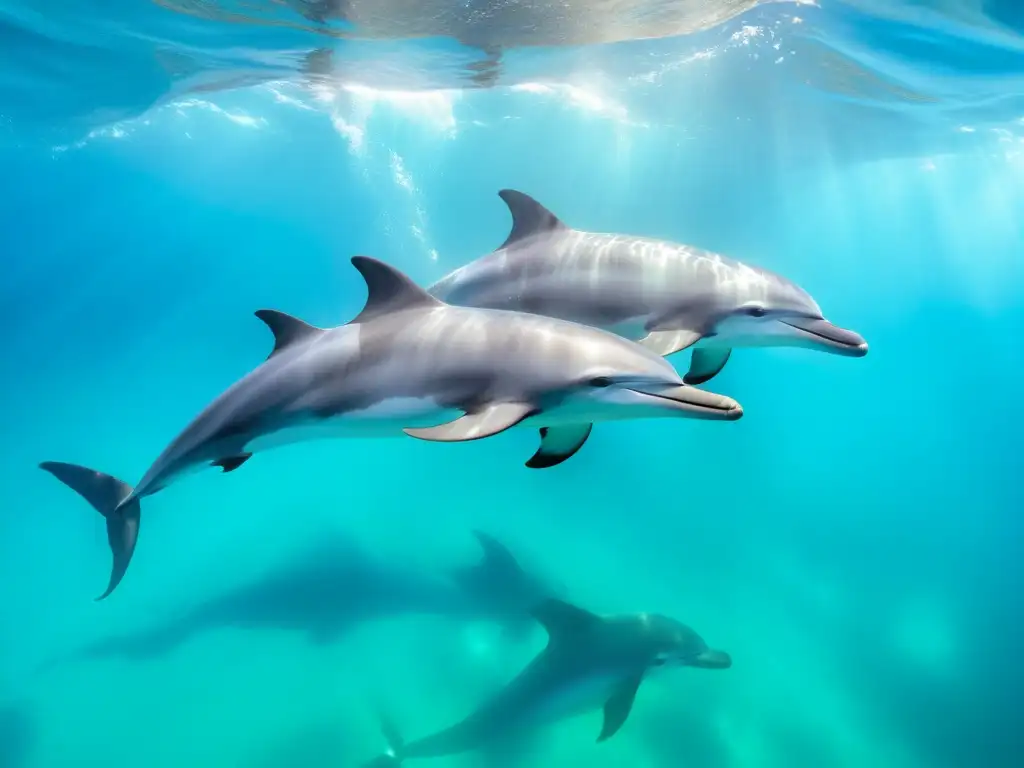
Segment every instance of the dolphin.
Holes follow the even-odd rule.
[[[522,636],[524,625],[533,626],[531,610],[549,596],[562,592],[536,575],[524,571],[504,544],[482,531],[472,531],[484,550],[480,562],[452,571],[458,578],[441,577],[369,556],[350,536],[337,533],[322,538],[318,543],[258,579],[196,605],[168,621],[146,629],[100,639],[44,663],[38,671],[45,671],[59,662],[112,658],[148,659],[168,653],[194,637],[226,627],[284,630],[304,633],[308,641],[319,645],[333,642],[355,626],[372,620],[401,615],[433,615],[463,620],[492,620],[505,626],[508,634]]]
[[[783,276],[690,246],[638,236],[586,232],[570,228],[548,209],[523,192],[507,189],[498,192],[512,215],[512,230],[499,249],[451,272],[428,289],[433,296],[453,304],[530,312],[597,326],[634,340],[664,357],[689,348],[694,352],[683,382],[693,385],[705,383],[723,369],[735,347],[800,346],[843,356],[863,357],[868,345],[860,335],[826,321],[819,306],[805,290]]]
[[[365,764],[366,768],[386,768],[400,765],[405,759],[447,756],[476,750],[537,727],[603,706],[603,726],[596,741],[605,741],[617,733],[629,717],[640,683],[654,670],[677,666],[723,669],[732,666],[729,654],[710,648],[694,630],[668,617],[648,613],[603,617],[553,597],[535,608],[535,615],[548,632],[548,645],[512,681],[459,723],[416,741],[405,743],[394,726],[384,719],[384,732],[389,744],[388,752]]]
[[[451,442],[481,439],[517,426],[543,426],[536,466],[551,466],[553,454],[567,459],[583,444],[594,421],[666,416],[727,420],[742,417],[740,404],[730,398],[685,386],[671,365],[640,346],[599,329],[530,314],[450,306],[433,297],[393,267],[364,255],[351,260],[368,285],[365,308],[349,323],[332,329],[320,329],[275,309],[255,312],[274,334],[275,344],[268,358],[211,403],[163,450],[135,488],[112,476],[74,464],[46,461],[39,465],[84,497],[105,518],[113,562],[107,589],[96,600],[107,598],[123,578],[135,548],[141,517],[140,502],[190,472],[211,466],[234,472],[260,450],[312,438],[409,435],[428,441]]]

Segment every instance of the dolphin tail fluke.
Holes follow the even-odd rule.
[[[364,764],[363,768],[397,768],[402,764],[405,741],[391,718],[379,710],[378,715],[379,726],[388,746],[387,752]]]
[[[111,594],[124,576],[134,551],[138,535],[140,520],[140,502],[132,496],[133,490],[131,486],[109,475],[77,465],[60,462],[43,462],[39,466],[79,494],[105,518],[109,544],[112,554],[112,568],[107,588],[96,600],[102,600]]]
[[[396,768],[402,764],[401,759],[395,755],[389,752],[379,756],[368,762],[363,764],[363,768]]]

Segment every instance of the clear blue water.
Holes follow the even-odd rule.
[[[660,611],[684,621],[734,658],[729,671],[679,670],[643,684],[627,726],[599,745],[600,714],[584,715],[495,752],[434,761],[436,765],[642,766],[654,768],[1005,767],[1024,765],[1021,588],[1024,279],[1024,14],[1012,0],[859,0],[764,4],[692,35],[602,43],[568,37],[562,47],[509,46],[493,83],[472,80],[481,53],[448,38],[351,40],[322,34],[286,5],[271,3],[25,3],[0,4],[0,155],[3,171],[0,295],[5,323],[0,478],[0,767],[358,766],[384,749],[371,702],[384,702],[410,738],[453,723],[518,671],[545,643],[541,629],[510,639],[495,622],[397,614],[367,621],[318,643],[303,631],[225,626],[140,660],[125,654],[38,667],[85,643],[139,630],[298,560],[329,535],[352,537],[379,562],[436,574],[479,558],[473,528],[497,535],[530,570],[563,584],[571,601],[600,612]],[[495,192],[508,186],[533,194],[574,227],[666,238],[716,250],[788,275],[810,291],[832,319],[863,334],[869,355],[853,360],[798,350],[741,350],[708,388],[740,399],[746,416],[735,424],[651,420],[600,425],[577,457],[546,472],[523,468],[537,437],[524,429],[463,446],[404,440],[312,442],[265,454],[229,476],[206,471],[147,501],[137,553],[122,587],[98,604],[110,560],[100,517],[35,466],[44,459],[78,462],[135,482],[172,437],[217,394],[264,358],[272,340],[251,312],[272,306],[324,326],[345,322],[360,309],[366,292],[348,258],[374,254],[426,285],[504,241],[510,220]]]

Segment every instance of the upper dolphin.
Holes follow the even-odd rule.
[[[570,455],[580,447],[593,421],[661,416],[735,420],[743,411],[733,399],[685,386],[669,363],[637,345],[599,329],[530,314],[449,306],[432,297],[393,267],[363,255],[351,259],[367,283],[366,306],[350,323],[333,329],[320,329],[280,312],[262,309],[256,313],[272,330],[276,341],[269,358],[208,405],[162,452],[134,489],[116,478],[78,465],[50,461],[39,465],[83,496],[105,518],[114,562],[108,587],[99,600],[113,592],[127,568],[138,536],[141,499],[161,490],[191,470],[213,465],[229,472],[238,468],[260,449],[317,437],[409,435],[430,441],[464,441],[487,437],[518,425],[543,425],[539,467],[549,465],[551,454]]]
[[[512,230],[505,242],[495,251],[450,273],[429,289],[431,294],[451,304],[531,312],[601,327],[637,341],[663,356],[693,347],[693,355],[684,382],[695,385],[708,381],[724,367],[734,347],[779,346],[807,347],[841,355],[859,357],[867,354],[867,344],[859,334],[830,323],[807,291],[780,275],[690,246],[638,236],[586,232],[569,228],[553,213],[525,193],[507,189],[499,192],[512,216]]]

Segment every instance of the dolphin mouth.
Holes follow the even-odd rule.
[[[795,329],[808,338],[818,343],[829,351],[843,356],[862,357],[867,354],[868,346],[863,337],[853,331],[839,327],[822,318],[804,318],[794,319],[779,319],[778,321]]]
[[[658,400],[660,405],[669,407],[680,412],[684,416],[688,418],[715,420],[737,420],[743,416],[742,406],[732,398],[692,387],[683,385],[653,392],[637,389],[630,390],[639,395]]]
[[[732,666],[731,656],[727,652],[711,649],[707,649],[692,659],[688,665],[701,668],[710,669],[726,669]]]

